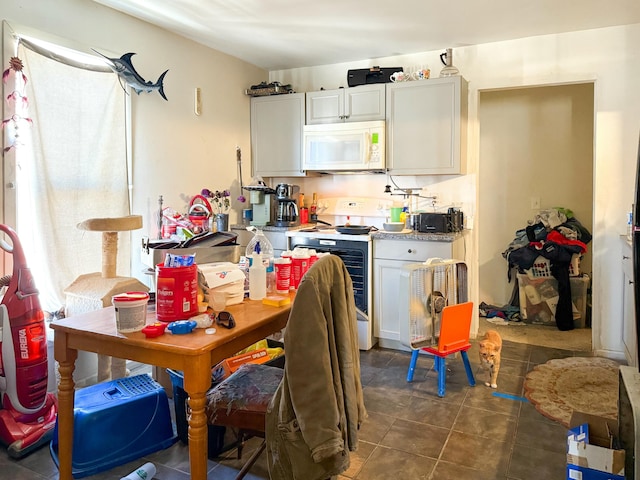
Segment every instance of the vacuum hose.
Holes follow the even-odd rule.
[[[12,276],[10,275],[6,275],[2,277],[0,277],[0,288],[7,286],[8,286],[12,278]]]

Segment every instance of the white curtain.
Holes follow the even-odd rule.
[[[25,65],[24,72],[28,79],[26,91],[29,102],[28,116],[33,120],[32,126],[20,132],[21,145],[16,146],[17,231],[38,288],[41,305],[44,310],[52,311],[64,305],[64,290],[81,274],[101,271],[102,233],[78,230],[77,224],[91,218],[121,217],[129,214],[129,204],[126,149],[125,94],[114,73],[103,73],[76,68],[45,57],[20,45],[18,53]],[[117,275],[128,276],[130,251],[128,231],[119,235]]]

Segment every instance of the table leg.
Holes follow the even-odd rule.
[[[78,352],[77,351],[66,347],[66,335],[56,332],[54,346],[55,359],[59,362],[59,369],[60,379],[58,387],[58,412],[57,416],[58,428],[58,446],[59,480],[73,480],[72,473],[72,455],[74,420],[74,398],[75,386],[73,378],[73,373]]]
[[[206,393],[211,383],[211,365],[209,365],[209,354],[194,358],[184,370],[184,382],[185,390],[189,395],[189,406],[190,410],[188,435],[189,441],[190,471],[192,480],[207,480],[207,421],[205,412],[206,402]]]

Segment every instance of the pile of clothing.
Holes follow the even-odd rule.
[[[574,217],[572,211],[567,209],[558,208],[540,211],[528,224],[526,228],[517,231],[515,238],[503,253],[503,257],[508,261],[508,278],[511,282],[513,268],[521,273],[531,268],[539,255],[549,260],[551,269],[551,275],[558,281],[558,303],[555,315],[556,324],[559,330],[570,330],[574,328],[573,319],[569,268],[574,254],[584,254],[587,250],[587,245],[592,239],[591,233]],[[518,288],[516,280],[513,297],[510,303],[514,305],[518,305],[517,294]]]

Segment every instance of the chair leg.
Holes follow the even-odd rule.
[[[475,381],[472,369],[471,368],[467,353],[466,351],[461,351],[461,354],[467,376],[470,386],[475,386]]]
[[[240,480],[244,478],[254,464],[258,458],[266,448],[266,440],[263,441],[253,454],[251,456],[248,461],[244,464],[241,470],[240,470],[234,480]]]
[[[413,349],[411,358],[408,372],[407,377],[407,382],[412,382],[417,361],[419,354],[419,350],[414,350]]]
[[[435,365],[438,377],[438,397],[445,397],[446,371],[446,362],[444,357],[435,356]]]

